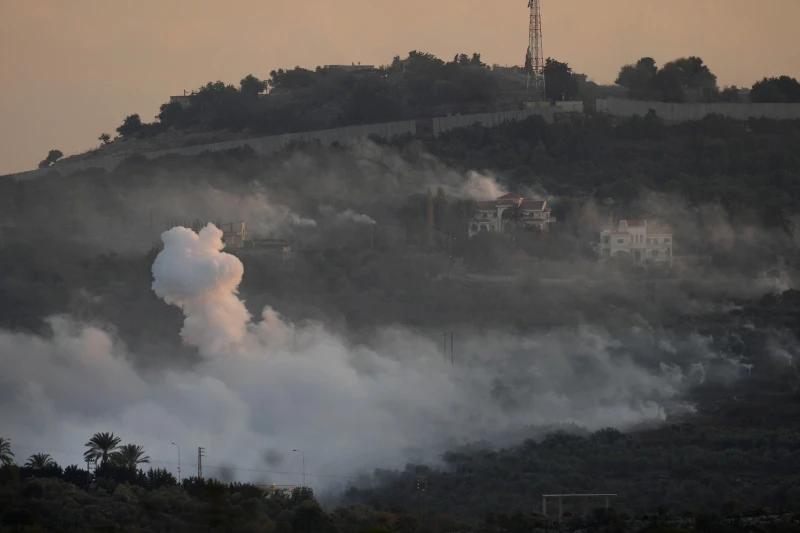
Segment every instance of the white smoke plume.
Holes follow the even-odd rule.
[[[337,215],[337,219],[344,222],[348,221],[353,222],[357,224],[370,225],[377,225],[376,221],[367,215],[365,214],[358,213],[350,209],[348,209]]]
[[[305,227],[307,228],[312,227],[316,227],[317,225],[315,220],[299,216],[293,213],[290,213],[287,219],[290,225],[298,227]]]
[[[52,333],[48,338],[0,331],[0,412],[4,436],[20,447],[19,454],[48,452],[62,463],[80,462],[83,444],[94,431],[111,431],[146,448],[155,466],[174,468],[172,442],[207,448],[208,475],[217,475],[212,466],[223,464],[242,481],[258,476],[278,484],[299,482],[299,476],[276,473],[254,473],[246,469],[268,469],[284,456],[281,471],[300,470],[292,465],[291,449],[304,449],[309,474],[353,474],[379,467],[397,467],[410,460],[433,460],[452,445],[483,439],[502,444],[506,439],[537,434],[530,427],[574,423],[592,430],[612,426],[624,429],[642,423],[664,420],[671,413],[689,410],[681,395],[699,380],[709,381],[721,373],[727,381],[732,365],[716,356],[702,339],[676,340],[668,335],[636,326],[620,339],[599,327],[559,328],[530,337],[478,331],[457,335],[453,363],[442,352],[441,339],[430,339],[398,326],[379,330],[368,343],[355,345],[319,324],[294,325],[267,307],[255,323],[236,293],[244,272],[238,259],[222,251],[221,231],[210,225],[197,233],[178,227],[163,234],[164,248],[153,265],[153,290],[169,304],[181,307],[186,319],[181,334],[185,342],[197,347],[205,358],[190,371],[167,368],[154,373],[134,369],[126,349],[107,332],[61,319],[51,319]],[[324,487],[324,478],[311,477],[311,486]],[[730,370],[714,371],[719,364]]]
[[[181,308],[186,316],[181,335],[185,342],[200,349],[205,356],[224,353],[241,345],[246,333],[246,326],[250,316],[242,301],[237,296],[237,289],[243,274],[243,265],[236,257],[223,252],[222,231],[210,224],[197,234],[187,228],[177,227],[162,234],[164,249],[159,253],[152,267],[154,281],[152,285],[154,292],[167,303]]]

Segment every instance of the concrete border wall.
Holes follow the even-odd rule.
[[[679,123],[701,119],[710,114],[717,114],[739,120],[746,120],[750,118],[767,118],[779,120],[800,119],[800,104],[746,103],[670,103],[642,101],[614,98],[596,100],[596,111],[619,117],[645,116],[652,108],[658,117],[668,123]]]
[[[340,128],[307,132],[237,140],[217,143],[173,148],[141,153],[149,160],[170,154],[187,156],[198,155],[206,151],[217,152],[248,146],[260,155],[267,155],[283,149],[293,142],[308,142],[316,140],[325,145],[336,143],[344,145],[371,135],[387,140],[404,135],[417,135],[416,120],[366,125],[357,125]],[[540,115],[548,122],[553,122],[555,114],[564,110],[552,107],[525,110],[440,117],[432,119],[434,135],[479,123],[483,126],[490,127],[511,121],[523,120],[534,115]],[[7,175],[17,180],[37,178],[54,172],[62,176],[66,176],[78,171],[99,168],[109,172],[113,170],[125,159],[116,155],[99,158],[92,158],[71,162],[67,160],[51,167]]]
[[[336,142],[343,145],[371,135],[375,135],[386,140],[406,134],[416,135],[416,120],[368,125],[359,125],[333,129],[238,140],[184,147],[178,147],[142,153],[148,160],[171,154],[186,156],[198,155],[206,151],[217,152],[248,146],[260,155],[266,155],[280,150],[295,142],[308,142],[316,140],[325,145],[330,145]],[[72,162],[65,161],[48,168],[33,170],[7,175],[17,180],[36,178],[54,172],[62,176],[67,176],[78,171],[99,168],[109,172],[115,169],[126,157],[108,156],[106,157],[90,158]]]
[[[542,116],[546,122],[552,123],[556,114],[564,111],[553,107],[537,108],[491,113],[487,113],[438,117],[433,119],[433,134],[436,136],[444,132],[459,128],[468,127],[477,123],[485,127],[490,127],[497,126],[512,121],[520,121],[532,116],[537,115]]]

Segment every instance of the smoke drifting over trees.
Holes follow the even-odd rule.
[[[110,430],[143,447],[154,466],[175,454],[170,442],[207,449],[207,476],[293,485],[299,481],[296,450],[302,448],[313,487],[355,483],[352,502],[392,495],[390,481],[403,484],[417,469],[402,470],[406,463],[428,463],[447,473],[470,462],[446,453],[483,440],[480,450],[519,446],[526,438],[538,442],[557,430],[581,434],[609,427],[632,432],[680,421],[708,421],[716,409],[747,409],[765,400],[764,382],[782,406],[759,415],[764,426],[781,426],[790,415],[797,387],[796,294],[753,282],[766,268],[779,267],[792,275],[797,269],[796,200],[768,185],[785,181],[785,192],[796,187],[795,158],[777,131],[796,136],[791,126],[753,122],[750,132],[713,120],[673,130],[650,117],[615,124],[547,125],[534,121],[493,129],[469,128],[435,139],[337,147],[300,146],[263,160],[241,152],[125,164],[113,173],[13,184],[1,201],[17,227],[0,252],[3,273],[0,342],[0,413],[5,437],[69,464],[91,434]],[[527,252],[535,262],[509,279],[471,268],[470,257],[485,258],[487,248],[469,249],[462,220],[474,201],[496,198],[507,192],[547,200],[558,220],[546,235],[517,229],[497,246],[497,263],[504,266],[519,249]],[[672,225],[681,262],[674,272],[659,276],[598,264],[591,246],[611,217],[660,219]],[[288,240],[295,252],[291,263],[222,246],[220,227],[166,227],[173,220],[246,221],[249,234]],[[735,147],[748,140],[753,160],[741,160]],[[786,167],[763,174],[763,160],[774,158]],[[441,341],[451,331],[454,341],[452,361]],[[733,180],[715,172],[740,165]],[[741,194],[757,189],[754,206]],[[373,477],[374,468],[402,469]],[[747,394],[746,407],[731,398]],[[712,196],[710,183],[724,184]]]

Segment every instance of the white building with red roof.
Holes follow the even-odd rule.
[[[471,237],[482,231],[508,231],[516,224],[523,225],[527,227],[537,227],[542,230],[547,230],[548,224],[556,221],[550,217],[550,211],[545,200],[526,200],[518,195],[510,193],[493,200],[477,201],[477,208],[469,224],[468,232]],[[504,215],[507,210],[510,210],[508,214]]]
[[[620,220],[616,230],[602,230],[600,238],[600,254],[602,259],[615,258],[625,254],[631,258],[634,263],[649,263],[667,264],[671,267],[673,263],[673,247],[674,241],[672,232],[668,229],[658,226],[648,227],[647,220]]]

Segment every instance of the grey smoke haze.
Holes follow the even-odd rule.
[[[374,206],[374,211],[393,217],[394,210],[411,194],[441,187],[449,196],[479,199],[494,198],[507,192],[490,172],[461,171],[450,168],[434,157],[421,151],[413,162],[406,152],[365,141],[342,153],[332,152],[322,156],[304,151],[293,153],[287,158],[253,170],[247,178],[195,161],[183,168],[169,170],[159,169],[146,179],[134,174],[129,183],[121,183],[110,189],[104,181],[109,177],[89,178],[71,177],[69,186],[61,182],[47,184],[54,192],[63,187],[52,205],[21,214],[18,222],[46,228],[49,220],[70,220],[70,232],[63,232],[63,225],[51,228],[64,238],[118,253],[146,251],[170,223],[182,223],[196,220],[224,223],[246,221],[249,233],[286,239],[296,231],[316,228],[314,213],[321,205],[336,205],[343,216],[350,216],[354,222],[369,223],[367,218],[352,218],[353,214],[368,216],[358,206]],[[418,146],[406,150],[420,151]]]
[[[526,336],[484,331],[458,337],[457,365],[445,361],[439,341],[399,326],[380,328],[367,343],[356,344],[318,324],[291,324],[269,307],[254,322],[235,292],[244,272],[238,259],[221,251],[221,232],[211,225],[198,234],[180,227],[163,234],[165,247],[153,265],[153,289],[166,303],[181,307],[186,319],[180,336],[204,356],[191,371],[170,369],[168,362],[157,371],[135,370],[130,352],[108,332],[63,318],[51,318],[52,334],[48,337],[0,331],[0,391],[4,391],[0,411],[6,435],[21,446],[38,446],[64,463],[76,462],[90,433],[113,430],[126,441],[144,445],[156,466],[173,458],[172,440],[188,449],[205,446],[208,466],[225,465],[218,474],[231,477],[233,468],[264,469],[279,464],[278,456],[299,447],[305,451],[308,472],[347,475],[380,467],[399,466],[411,458],[433,460],[449,446],[485,438],[498,444],[510,435],[535,434],[535,427],[572,423],[594,430],[609,426],[627,428],[691,410],[683,395],[700,382],[730,383],[747,371],[746,363],[727,353],[714,352],[705,338],[690,335],[682,339],[640,321],[617,337],[601,327],[566,327]],[[266,475],[272,483],[297,483],[296,476],[233,470],[238,480]],[[286,457],[281,470],[300,472]],[[324,486],[323,478],[309,478],[315,487]]]

